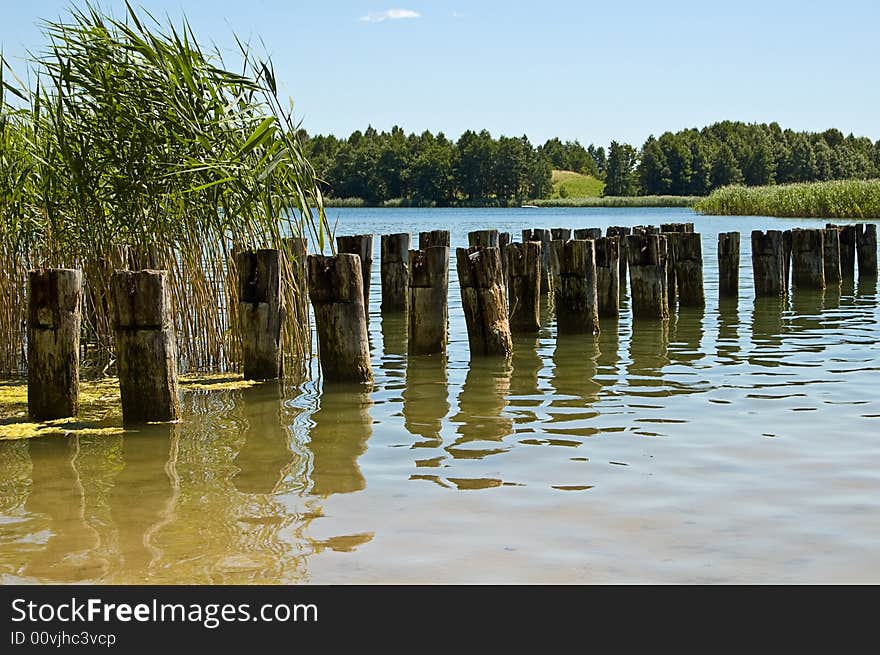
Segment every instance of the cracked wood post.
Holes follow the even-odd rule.
[[[461,292],[462,305],[466,320],[471,356],[509,356],[512,352],[512,342],[506,306],[506,296],[503,286],[500,250],[496,247],[472,246],[468,248],[460,248],[456,249],[457,268]]]
[[[509,320],[511,331],[515,333],[534,333],[540,329],[540,287],[542,259],[540,242],[526,240],[521,243],[510,243],[506,250],[508,262],[508,286]]]
[[[574,239],[581,240],[588,239],[592,239],[594,240],[599,238],[602,236],[602,232],[601,228],[583,228],[574,230]]]
[[[275,249],[262,249],[254,251],[243,251],[236,254],[236,265],[238,273],[239,319],[242,343],[243,377],[247,380],[261,380],[276,379],[282,376],[282,359],[281,332],[284,314],[281,296],[280,252]]]
[[[684,307],[705,307],[705,296],[703,278],[703,267],[701,234],[692,232],[676,232],[673,237],[675,258],[673,265],[675,269],[675,279],[679,304]]]
[[[626,250],[626,237],[632,233],[632,228],[624,226],[609,226],[606,231],[606,236],[617,236],[619,239],[619,282],[621,298],[625,295],[626,291],[627,275],[627,268],[628,264]]]
[[[634,234],[626,237],[626,249],[630,274],[632,311],[635,318],[669,319],[669,306],[667,292],[667,246],[666,237],[658,234]]]
[[[855,226],[856,228],[856,244],[858,259],[859,277],[877,277],[878,271],[877,233],[875,224],[859,224]]]
[[[632,235],[643,235],[659,234],[661,233],[659,228],[653,225],[643,226],[639,225],[632,228]]]
[[[694,223],[668,223],[666,224],[661,224],[660,229],[661,233],[694,233]]]
[[[499,232],[495,229],[472,231],[468,233],[468,242],[470,247],[475,247],[479,246],[488,247],[499,247]]]
[[[362,264],[359,255],[341,253],[335,256],[308,255],[308,280],[309,296],[314,309],[316,330],[318,337],[320,363],[324,381],[332,383],[351,383],[371,385],[373,380],[369,349],[369,340],[363,295]]]
[[[294,314],[293,319],[306,331],[308,327],[308,300],[307,277],[307,239],[302,237],[290,237],[283,240],[290,259],[290,265],[292,272],[294,292]]]
[[[573,240],[565,242],[560,273],[560,286],[556,293],[556,310],[558,334],[573,334],[584,333],[599,334],[599,324],[595,248],[595,240]]]
[[[693,232],[693,224],[683,223],[669,223],[660,225],[660,233],[667,236],[667,255],[668,259],[667,268],[667,295],[671,309],[676,305],[678,292],[676,258],[677,260],[677,251],[680,241],[679,235],[689,232]]]
[[[836,228],[839,233],[839,255],[842,279],[854,279],[855,275],[856,247],[856,226],[852,224],[846,225],[835,225],[830,223],[825,226],[828,228]]]
[[[369,303],[373,250],[373,234],[362,234],[364,235],[344,236],[337,236],[337,251],[341,254],[354,254],[359,256],[361,264],[365,317],[369,323]]]
[[[840,231],[835,227],[831,227],[823,229],[823,250],[824,272],[825,280],[826,284],[839,284],[842,280],[842,273],[840,255]]]
[[[567,241],[572,238],[572,230],[569,228],[553,228],[550,230],[551,234],[551,240],[558,240]]]
[[[566,240],[553,240],[549,241],[550,255],[550,272],[549,270],[550,286],[554,298],[554,302],[551,306],[555,313],[555,294],[559,287],[560,282],[561,264]]]
[[[552,239],[550,230],[539,228],[522,230],[522,242],[537,242],[541,243],[541,249],[540,294],[547,294],[551,289],[551,248],[550,243]]]
[[[444,245],[409,251],[410,268],[409,273],[409,298],[407,314],[408,349],[409,355],[419,355],[445,353],[447,344],[449,247]]]
[[[79,359],[82,289],[82,271],[69,269],[29,270],[28,277],[27,355],[28,386],[27,390],[29,415],[33,420],[40,421],[74,417],[78,415]]]
[[[737,298],[739,290],[740,242],[740,232],[728,232],[726,233],[719,233],[718,238],[719,291],[719,297]]]
[[[174,421],[180,417],[178,382],[176,337],[172,320],[171,297],[166,270],[142,270],[138,271],[115,271],[111,277],[117,362],[124,425],[160,421]]]
[[[785,270],[784,263],[783,232],[778,230],[768,230],[764,232],[755,229],[751,234],[752,263],[755,293],[756,297],[764,297],[781,296],[786,294],[786,287],[784,275]]]
[[[620,290],[619,263],[620,251],[619,244],[620,240],[618,236],[600,237],[594,240],[595,247],[596,281],[599,317],[603,318],[607,317],[614,318],[619,317]]]
[[[792,257],[792,230],[785,230],[782,235],[782,248],[783,280],[782,278],[783,293],[787,293],[792,283],[791,273]]]
[[[450,232],[447,230],[434,230],[434,231],[419,232],[418,249],[423,251],[434,246],[443,246],[450,247],[451,243],[450,238]]]
[[[506,250],[511,241],[511,233],[507,232],[500,232],[498,236],[498,244],[500,252],[505,295],[507,291],[508,267],[508,262],[506,254]]]
[[[792,287],[799,289],[824,289],[826,285],[824,271],[824,235],[822,229],[793,229],[792,234],[792,261],[791,265],[792,281]]]
[[[411,244],[411,233],[395,233],[381,236],[381,284],[382,294],[381,311],[386,312],[404,311],[407,305],[408,289],[408,282],[409,252]]]

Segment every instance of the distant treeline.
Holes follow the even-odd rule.
[[[502,204],[549,197],[552,188],[550,172],[554,169],[577,171],[605,181],[605,196],[670,195],[701,196],[725,185],[742,184],[751,186],[845,179],[880,178],[880,141],[843,134],[835,128],[819,133],[785,131],[777,124],[751,124],[724,121],[699,130],[690,129],[649,138],[640,149],[614,140],[608,149],[554,138],[535,148],[526,137],[494,137],[487,131],[467,131],[455,142],[440,133],[405,134],[399,126],[382,133],[370,127],[364,132],[356,131],[346,139],[301,133],[307,155],[324,181],[325,194],[336,199],[361,199],[368,204],[412,204],[417,205]]]

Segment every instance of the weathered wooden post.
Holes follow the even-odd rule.
[[[694,223],[668,223],[666,224],[661,224],[660,229],[661,233],[694,233]]]
[[[840,256],[840,233],[837,227],[832,227],[823,229],[823,251],[824,273],[825,281],[826,285],[837,284],[841,283],[842,279],[842,274]]]
[[[426,250],[410,250],[408,321],[408,346],[410,355],[445,353],[447,343],[449,246],[429,246]]]
[[[782,282],[783,286],[783,293],[787,293],[792,283],[791,273],[792,259],[792,248],[793,244],[792,235],[792,230],[785,230],[782,234],[782,252],[783,278]]]
[[[364,305],[365,315],[369,323],[369,302],[371,279],[373,244],[373,234],[363,234],[365,235],[343,236],[337,236],[337,249],[340,254],[354,254],[359,256],[361,263]]]
[[[674,253],[675,283],[677,287],[678,300],[681,307],[705,307],[705,297],[703,279],[703,266],[701,240],[701,234],[692,232],[677,232],[672,235],[674,239]]]
[[[541,278],[540,291],[543,295],[551,290],[551,281],[550,277],[551,267],[551,231],[540,228],[530,229],[522,230],[522,242],[537,242],[541,243],[541,269],[540,274]]]
[[[824,271],[824,259],[823,252],[824,246],[823,229],[793,229],[792,234],[792,287],[802,289],[824,289],[826,285]]]
[[[556,313],[558,334],[567,334],[586,333],[599,334],[599,321],[596,277],[595,240],[572,240],[565,243],[560,272],[560,287],[555,293]]]
[[[78,415],[79,359],[82,289],[82,271],[69,269],[29,270],[28,278],[27,354],[28,386],[28,409],[30,417],[37,421],[74,417]]]
[[[737,298],[739,289],[740,241],[740,232],[727,232],[718,234],[719,293],[719,297],[728,298]]]
[[[582,228],[574,230],[574,238],[579,240],[590,239],[596,240],[602,236],[602,232],[601,228]]]
[[[324,381],[332,383],[372,384],[373,378],[369,350],[369,340],[363,295],[362,266],[359,256],[341,252],[337,256],[308,255],[308,278],[309,296],[314,309],[316,330],[318,337],[320,363]]]
[[[828,228],[836,228],[839,233],[839,255],[842,279],[853,279],[855,275],[856,247],[856,226],[852,224],[846,225],[835,225],[830,223],[825,226]]]
[[[292,269],[294,292],[295,314],[293,318],[303,327],[308,326],[308,298],[307,275],[307,239],[303,237],[290,237],[283,240],[291,260],[290,264]]]
[[[499,232],[495,229],[484,230],[472,231],[468,233],[468,242],[470,247],[475,247],[479,246],[488,247],[498,247],[499,243]]]
[[[542,259],[540,242],[526,240],[520,243],[511,242],[508,246],[506,252],[508,260],[508,286],[509,320],[511,331],[515,333],[529,333],[538,331],[541,327],[540,318],[540,287]]]
[[[381,278],[382,294],[381,311],[386,312],[402,311],[406,309],[408,293],[408,280],[409,252],[411,244],[411,235],[407,233],[381,235]]]
[[[281,295],[280,252],[274,249],[262,249],[254,251],[243,251],[236,254],[236,265],[238,273],[239,319],[241,332],[244,380],[276,379],[282,375],[281,330],[284,316]]]
[[[632,233],[632,228],[624,226],[609,226],[606,231],[606,236],[615,236],[619,237],[619,282],[621,297],[626,294],[627,278],[627,269],[628,263],[626,251],[626,236]]]
[[[667,292],[667,246],[666,237],[658,234],[633,234],[626,237],[626,247],[630,276],[633,317],[640,318],[669,319],[669,306]]]
[[[878,267],[877,234],[875,224],[859,224],[855,226],[856,228],[856,243],[858,258],[859,277],[876,277],[878,274]]]
[[[437,246],[443,246],[450,247],[450,231],[446,230],[434,230],[432,231],[420,232],[419,237],[418,246],[419,250],[426,250],[430,247]]]
[[[178,420],[180,413],[178,387],[176,338],[172,319],[171,298],[166,271],[144,270],[140,271],[115,271],[111,277],[117,362],[124,424]]]
[[[554,239],[549,242],[550,254],[550,285],[554,295],[558,289],[560,282],[561,265],[564,248],[566,241],[559,239]]]
[[[572,230],[569,228],[553,228],[550,230],[551,234],[551,240],[558,240],[567,241],[572,238]]]
[[[693,223],[667,223],[660,226],[659,232],[667,236],[667,295],[671,309],[678,301],[678,287],[677,280],[678,266],[676,265],[677,257],[677,252],[681,246],[679,235],[689,233],[693,233]],[[647,230],[654,230],[653,226],[648,226]]]
[[[462,305],[466,320],[471,356],[487,356],[496,355],[509,356],[512,352],[512,339],[507,315],[506,296],[503,286],[500,251],[497,247],[473,246],[469,248],[460,248],[456,250],[457,267],[461,293]]]
[[[504,282],[505,294],[507,290],[508,268],[508,261],[506,253],[507,246],[511,243],[511,233],[507,232],[500,232],[499,235],[498,243],[500,251],[502,266],[502,271]]]
[[[618,318],[619,314],[620,279],[619,274],[620,240],[617,236],[605,237],[599,236],[595,241],[596,283],[597,288],[598,312],[600,317]]]
[[[661,233],[659,228],[653,225],[643,226],[639,225],[632,228],[632,234],[637,235],[642,235],[659,234]]]
[[[781,296],[786,294],[786,287],[784,275],[784,263],[783,232],[778,230],[769,230],[765,232],[754,230],[751,234],[752,263],[755,292],[757,297]]]

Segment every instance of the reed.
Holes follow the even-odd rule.
[[[757,187],[729,186],[716,190],[696,205],[696,210],[702,214],[788,217],[807,218],[839,218],[862,219],[880,217],[880,180],[842,180],[833,181]]]
[[[0,104],[0,348],[0,370],[7,374],[23,372],[22,328],[26,269],[33,267],[81,267],[86,285],[84,320],[87,365],[106,372],[113,364],[113,341],[109,315],[109,278],[114,268],[166,268],[169,273],[182,370],[226,370],[240,367],[240,340],[234,311],[238,303],[234,251],[242,248],[280,248],[284,275],[295,283],[285,286],[289,319],[284,326],[289,357],[301,362],[310,351],[310,329],[296,299],[307,290],[296,289],[292,255],[283,238],[309,235],[320,250],[333,244],[314,170],[304,156],[290,105],[279,100],[271,60],[262,58],[240,40],[235,73],[217,50],[203,50],[185,20],[182,25],[164,24],[127,4],[124,19],[113,18],[88,3],[84,9],[71,8],[63,21],[43,23],[48,48],[32,56],[29,87],[14,78],[4,60]]]
[[[692,207],[702,198],[690,196],[655,196],[613,196],[566,198],[540,199],[529,201],[535,205],[541,207]]]

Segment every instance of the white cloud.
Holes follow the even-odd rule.
[[[389,20],[412,19],[421,17],[421,14],[415,11],[406,9],[390,9],[380,12],[372,12],[358,19],[363,22],[377,23]]]

